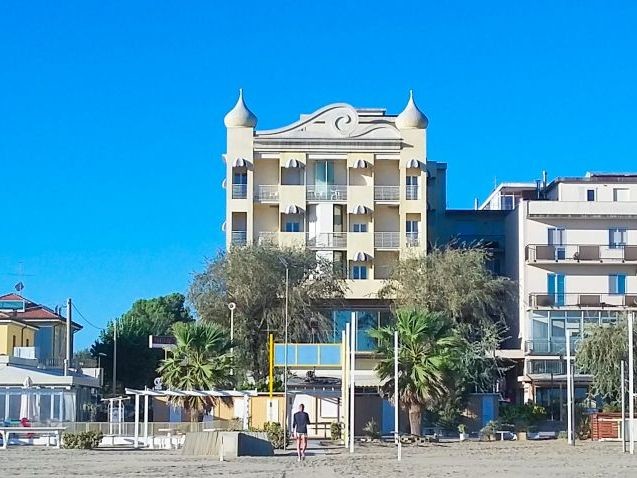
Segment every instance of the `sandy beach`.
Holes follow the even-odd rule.
[[[564,441],[544,442],[513,442],[432,444],[415,448],[404,447],[402,462],[396,462],[394,447],[389,446],[371,445],[358,447],[353,456],[343,449],[331,449],[318,451],[300,464],[292,454],[263,458],[240,458],[233,461],[221,462],[211,458],[183,456],[180,451],[102,449],[89,451],[47,449],[43,447],[11,447],[6,451],[0,451],[0,468],[7,477],[83,476],[158,477],[232,476],[271,477],[357,477],[361,476],[444,477],[490,477],[496,476],[517,477],[625,477],[637,475],[637,457],[622,453],[619,443],[578,443],[576,447],[568,447]]]

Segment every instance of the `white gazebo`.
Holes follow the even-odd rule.
[[[135,396],[135,421],[134,444],[135,449],[139,447],[140,406],[140,397],[144,396],[144,446],[148,446],[148,423],[149,397],[213,397],[217,398],[232,397],[237,397],[244,398],[245,402],[245,409],[243,415],[243,425],[244,429],[248,429],[249,405],[249,399],[253,396],[257,396],[257,391],[215,390],[183,390],[171,389],[169,390],[133,389],[125,388],[125,394]]]

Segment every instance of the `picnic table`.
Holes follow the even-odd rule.
[[[0,436],[2,436],[2,449],[7,449],[11,435],[31,435],[35,434],[44,435],[48,438],[46,446],[50,446],[50,437],[55,436],[56,438],[56,447],[60,449],[61,441],[61,434],[67,427],[60,427],[34,426],[27,427],[17,426],[4,426],[0,428]]]

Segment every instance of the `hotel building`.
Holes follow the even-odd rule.
[[[560,404],[565,402],[565,356],[567,335],[571,333],[573,350],[577,348],[583,333],[592,326],[615,323],[620,315],[637,310],[637,174],[599,174],[590,173],[581,178],[557,178],[549,183],[544,179],[535,183],[513,183],[500,185],[481,206],[482,210],[500,210],[507,213],[504,219],[506,261],[503,272],[516,281],[519,289],[518,318],[510,319],[511,334],[517,337],[517,343],[501,354],[517,360],[519,366],[507,385],[510,391],[517,388],[517,401],[533,401],[556,409],[553,414],[559,413]],[[577,397],[584,398],[591,377],[577,374],[575,378]]]
[[[284,246],[298,245],[315,250],[317,255],[329,259],[347,279],[345,307],[332,311],[333,340],[340,343],[342,331],[354,312],[358,316],[358,351],[371,351],[374,345],[364,331],[381,323],[388,314],[387,305],[378,300],[377,293],[401,255],[426,251],[429,227],[435,226],[435,210],[442,208],[432,191],[444,184],[445,165],[427,161],[426,134],[428,120],[416,105],[411,94],[403,112],[396,116],[378,108],[356,108],[344,103],[331,104],[304,116],[292,124],[274,130],[256,130],[257,118],[247,107],[241,92],[237,104],[223,119],[227,129],[226,176],[225,183],[227,204],[225,228],[227,246],[269,242]]]

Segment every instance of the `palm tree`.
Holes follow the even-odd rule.
[[[398,329],[399,339],[399,376],[398,380],[399,396],[398,403],[408,410],[411,434],[420,435],[423,409],[431,408],[434,404],[444,398],[451,375],[460,368],[461,358],[467,343],[458,335],[451,320],[444,313],[413,310],[398,310],[395,324],[372,330],[369,334],[378,341],[377,352],[380,358],[375,370],[379,377],[384,382],[383,389],[385,393],[395,399],[394,374],[394,348],[393,341],[394,331]]]
[[[173,325],[172,331],[176,340],[176,346],[169,357],[162,361],[158,370],[164,385],[169,389],[188,390],[207,390],[232,388],[234,384],[232,372],[233,359],[230,353],[232,345],[227,332],[219,324],[199,322],[187,323],[178,322]],[[170,399],[190,411],[193,422],[197,418],[199,410],[214,405],[217,400],[213,397],[174,397]]]

